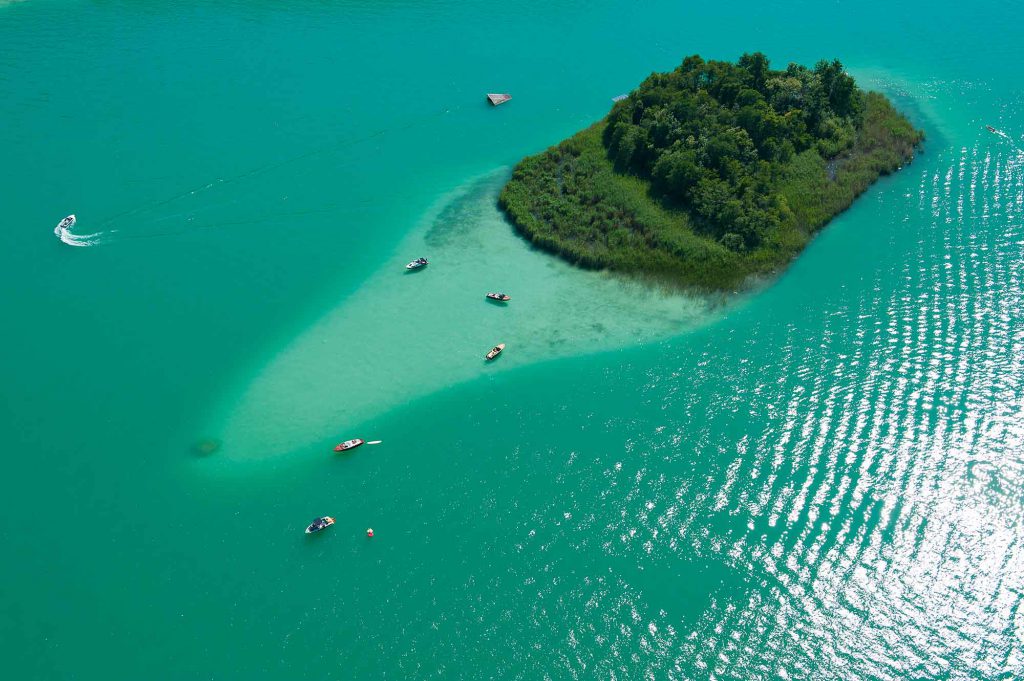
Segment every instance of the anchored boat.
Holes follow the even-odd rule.
[[[503,293],[492,293],[490,292],[486,294],[486,298],[499,302],[506,302],[512,299],[510,296]]]
[[[505,347],[505,343],[500,343],[494,347],[486,354],[485,359],[488,360],[493,360],[503,351]]]
[[[348,440],[337,445],[334,449],[335,452],[341,452],[350,450],[355,448],[365,443],[366,442],[362,439],[357,438],[355,439]]]
[[[406,265],[406,269],[411,270],[418,269],[423,267],[429,264],[427,259],[422,257],[410,262]]]
[[[325,516],[326,517],[317,518],[306,528],[305,533],[310,534],[318,532],[335,523],[335,519],[333,517]]]

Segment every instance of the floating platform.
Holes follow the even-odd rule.
[[[510,94],[493,93],[488,93],[486,96],[492,105],[497,106],[504,103],[508,101],[512,98]]]

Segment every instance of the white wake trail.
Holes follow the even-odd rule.
[[[102,242],[102,232],[91,234],[80,235],[72,234],[68,228],[59,228],[59,237],[62,242],[70,246],[79,247],[87,247],[96,245]]]

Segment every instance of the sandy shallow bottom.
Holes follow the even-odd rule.
[[[466,184],[444,198],[360,289],[278,353],[224,409],[225,422],[214,429],[224,440],[224,454],[232,458],[258,458],[285,452],[326,439],[360,436],[353,429],[370,416],[456,383],[550,359],[619,348],[667,337],[715,318],[722,308],[707,300],[663,291],[603,273],[581,271],[533,248],[514,233],[495,204],[508,171],[503,170]],[[483,360],[488,349],[501,341],[507,344],[506,352],[493,363]],[[511,302],[500,305],[484,298],[488,291],[500,291],[512,296]],[[405,263],[423,255],[431,264],[420,271],[406,271]]]

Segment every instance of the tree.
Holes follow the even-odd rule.
[[[662,107],[655,109],[650,109],[642,119],[641,126],[647,131],[647,137],[655,148],[667,148],[680,137],[680,126],[679,122],[668,108]]]
[[[710,232],[721,235],[722,244],[735,249],[738,236],[746,249],[756,248],[783,223],[786,213],[770,197],[795,155],[811,150],[828,160],[854,145],[864,117],[861,109],[864,97],[838,60],[820,61],[812,70],[792,63],[783,71],[772,71],[767,56],[757,52],[745,54],[735,64],[719,61],[706,61],[697,55],[687,57],[673,73],[650,75],[627,101],[613,107],[603,137],[608,157],[619,171],[627,171],[650,181],[651,192],[688,208]],[[564,194],[576,191],[572,182],[553,180]],[[601,197],[580,197],[580,202],[601,201]],[[601,223],[615,224],[615,218],[604,216]]]
[[[771,105],[777,112],[782,113],[795,108],[801,108],[804,103],[804,82],[798,77],[787,75],[768,79],[766,86],[766,96]]]
[[[693,204],[697,213],[709,221],[716,222],[721,214],[726,204],[732,197],[731,189],[727,183],[717,178],[705,176],[700,179],[693,191]]]
[[[610,156],[618,168],[637,171],[644,169],[649,155],[647,134],[645,130],[639,126],[628,123],[620,123],[612,132],[612,144],[609,148]]]
[[[750,86],[762,94],[766,94],[766,85],[770,72],[768,58],[762,53],[756,52],[752,54],[745,54],[741,56],[738,62],[738,66],[746,71],[750,76]]]
[[[695,186],[702,176],[703,172],[698,160],[696,152],[691,149],[677,148],[663,154],[656,163],[652,172],[652,186],[656,191],[677,201],[684,202],[690,198],[690,190]]]
[[[735,127],[718,131],[709,141],[705,149],[707,157],[707,165],[712,168],[721,171],[725,169],[727,160],[735,160],[744,165],[757,159],[757,152],[750,136],[743,128]]]
[[[746,250],[746,244],[744,238],[740,235],[733,232],[727,232],[721,237],[720,242],[725,248],[735,252],[741,252]]]

